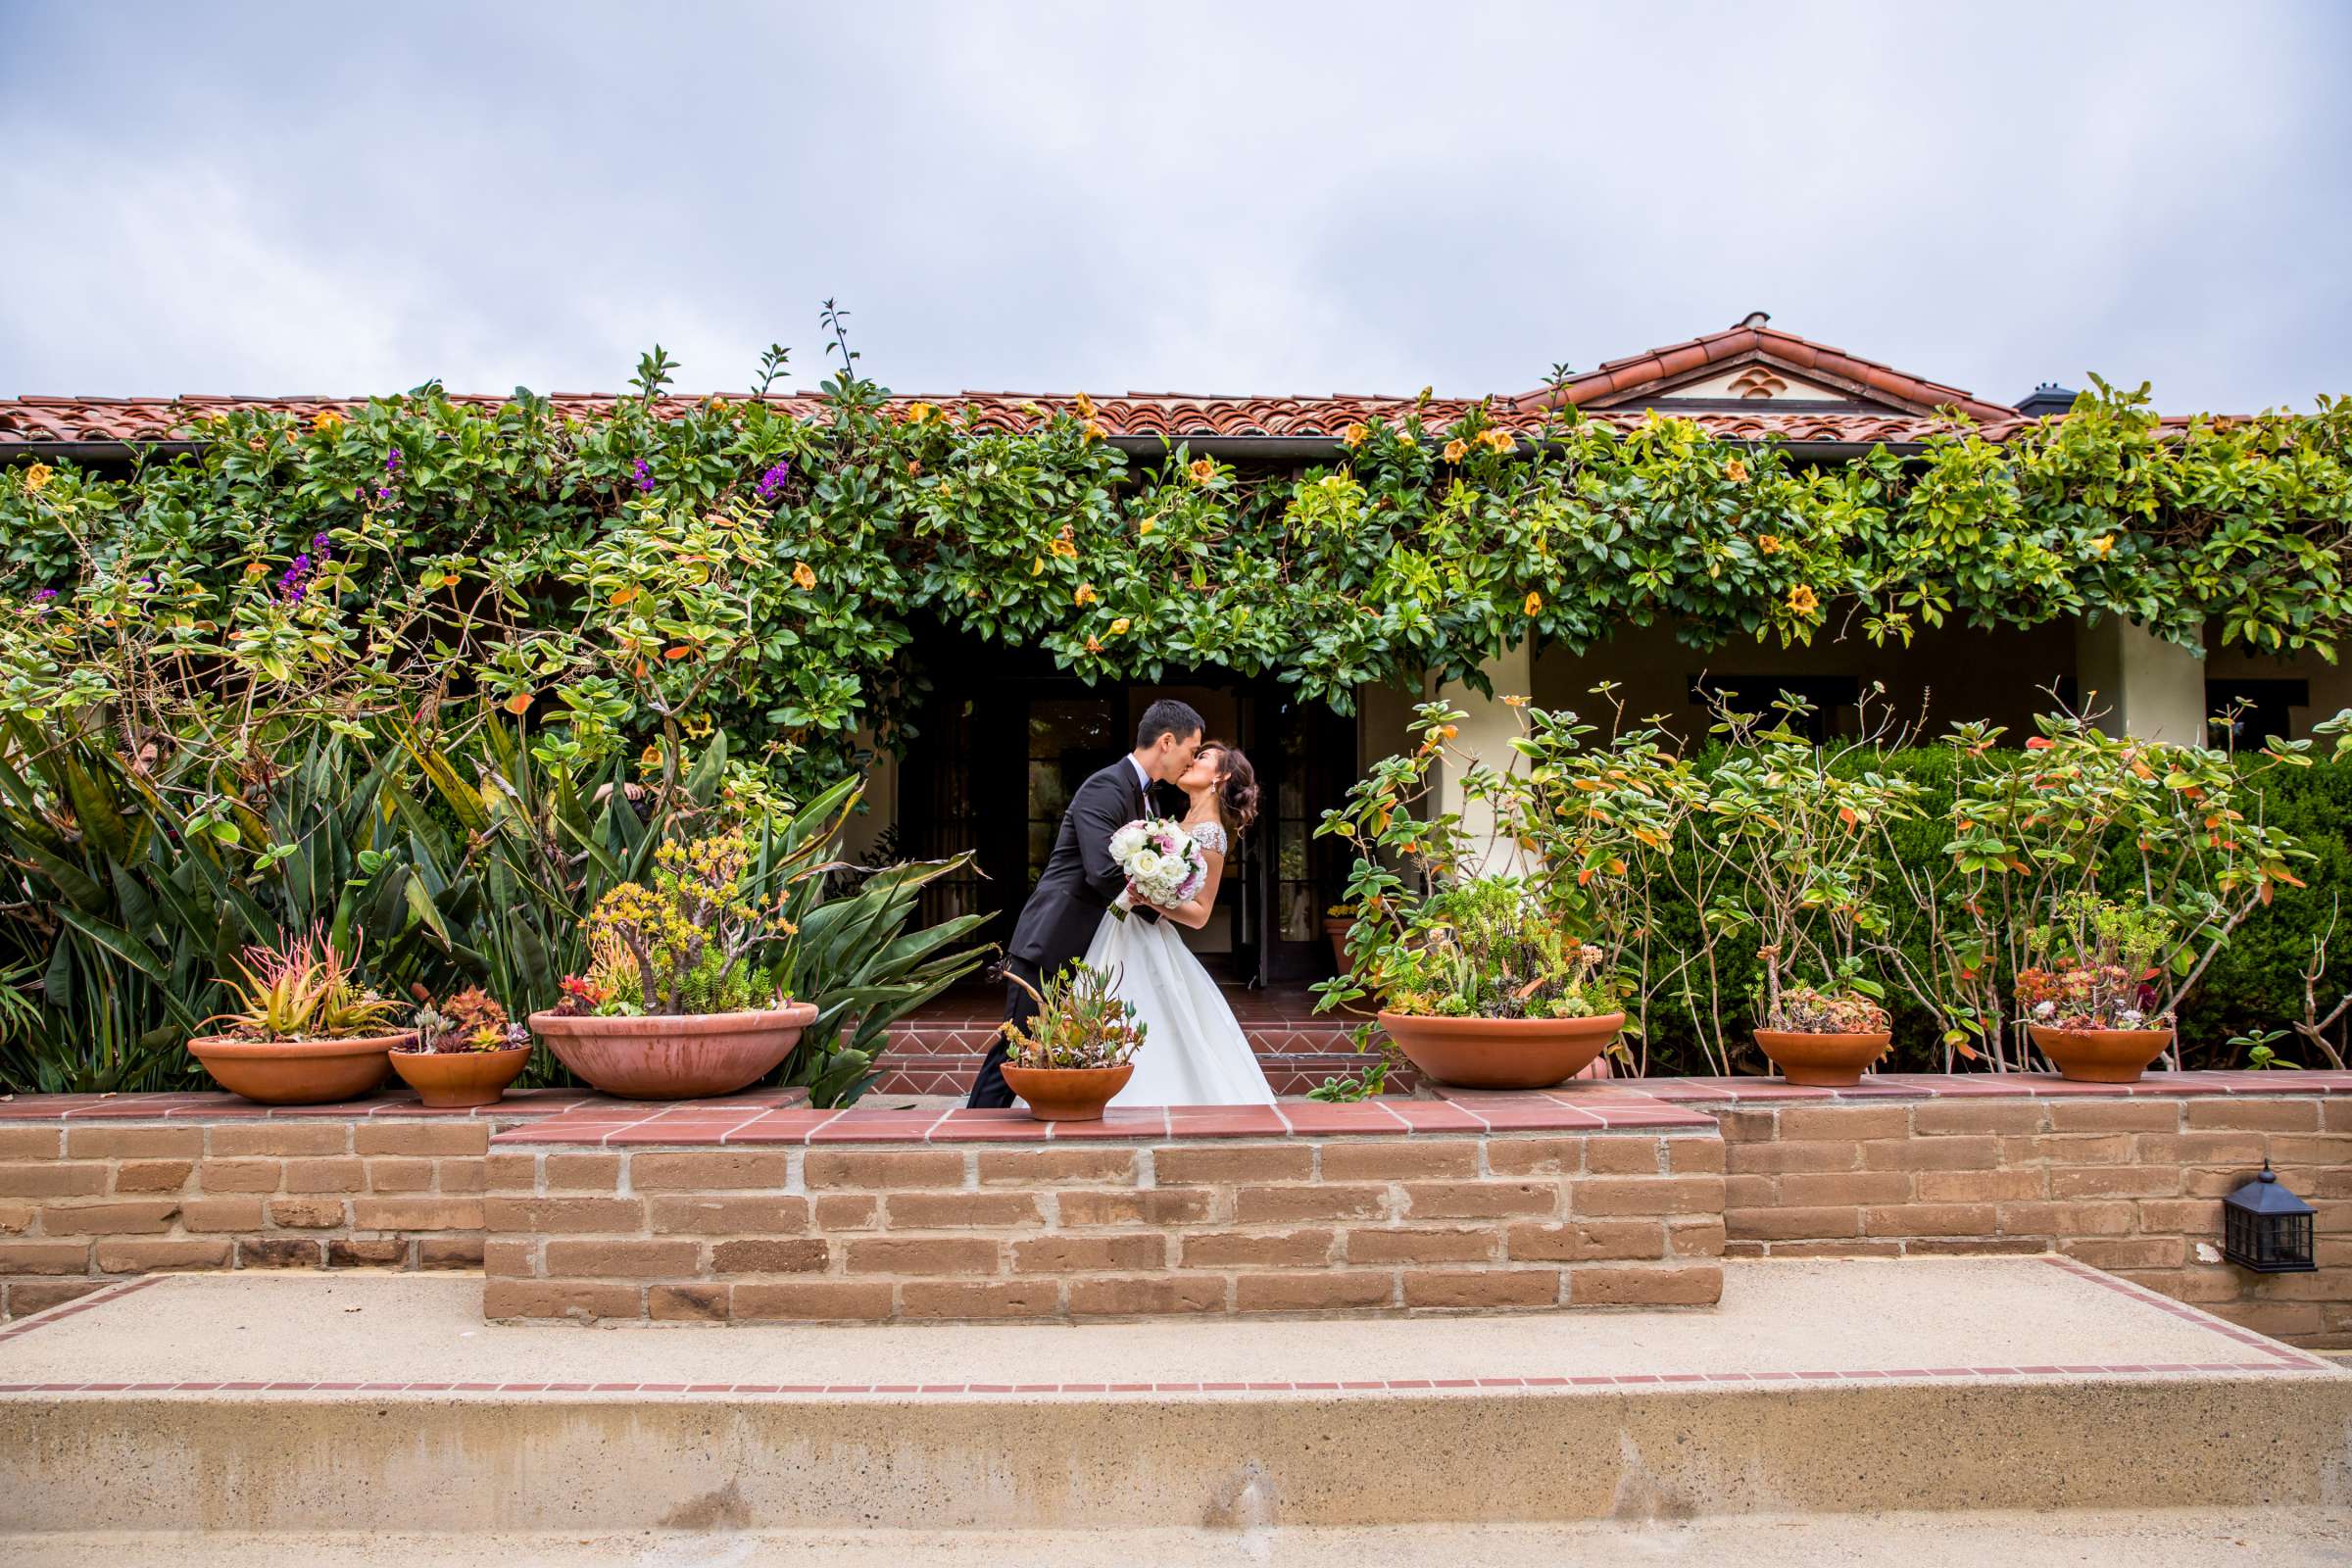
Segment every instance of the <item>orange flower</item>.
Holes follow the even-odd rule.
[[[1082,607],[1096,600],[1098,596],[1096,590],[1091,584],[1082,583],[1074,590],[1073,597],[1074,605]]]
[[[1531,591],[1527,594],[1524,604],[1524,613],[1532,618],[1541,612],[1544,602],[1540,592]]]
[[[1368,426],[1359,422],[1351,422],[1345,426],[1342,433],[1343,444],[1351,450],[1359,447],[1368,437]]]
[[[321,432],[331,433],[346,422],[345,417],[338,412],[331,410],[323,410],[315,415],[312,421],[314,428]]]
[[[265,574],[268,569],[267,564],[258,561],[248,563],[244,570],[244,574],[248,579]]]
[[[1799,616],[1808,616],[1814,613],[1819,606],[1818,597],[1809,586],[1799,584],[1790,589],[1788,600],[1788,609]]]
[[[1103,646],[1099,637],[1090,634],[1087,640],[1086,649],[1091,654],[1099,654],[1102,652]]]
[[[804,562],[797,562],[791,575],[795,585],[803,591],[812,590],[816,584],[816,575],[808,563]]]
[[[1507,454],[1513,450],[1516,444],[1515,439],[1511,434],[1498,428],[1490,428],[1481,434],[1479,440],[1489,451],[1497,455]]]
[[[1443,450],[1444,459],[1448,463],[1459,464],[1466,457],[1468,449],[1465,442],[1457,438],[1449,441]]]
[[[1779,553],[1784,547],[1784,543],[1778,536],[1767,534],[1758,536],[1756,542],[1758,549],[1762,554],[1769,555]]]
[[[1735,483],[1745,483],[1750,475],[1742,459],[1735,457],[1728,462],[1725,468],[1726,476]]]
[[[1079,552],[1069,527],[1065,526],[1060,535],[1050,543],[1049,551],[1057,558],[1075,560],[1078,556]]]
[[[1216,477],[1216,465],[1212,459],[1203,458],[1194,461],[1190,466],[1189,471],[1192,481],[1200,484],[1207,484]]]

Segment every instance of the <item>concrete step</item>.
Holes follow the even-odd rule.
[[[2352,1373],[2080,1266],[2035,1258],[1737,1264],[1717,1311],[1370,1321],[1158,1322],[1082,1326],[633,1328],[497,1327],[479,1321],[478,1281],[412,1276],[185,1276],[133,1284],[15,1326],[0,1343],[0,1532],[408,1530],[500,1533],[1199,1530],[1251,1532],[1916,1510],[2342,1507],[2352,1500]]]
[[[1159,1568],[1422,1568],[1451,1561],[1486,1568],[1652,1568],[1661,1563],[1738,1563],[1743,1568],[1810,1568],[1899,1563],[1908,1568],[2082,1568],[2085,1565],[2159,1564],[2173,1568],[2337,1568],[2352,1557],[2352,1511],[2308,1508],[2133,1509],[2055,1513],[1886,1513],[1834,1516],[1748,1515],[1737,1519],[1601,1521],[1535,1526],[1420,1526],[1351,1529],[923,1532],[639,1532],[623,1534],[80,1534],[0,1538],[0,1551],[13,1568],[81,1568],[100,1562],[132,1568],[474,1568],[487,1561],[517,1568],[901,1568],[910,1563],[950,1563],[961,1568],[1097,1568],[1105,1563],[1149,1562]]]

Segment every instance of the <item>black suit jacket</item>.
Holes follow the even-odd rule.
[[[1073,795],[1060,823],[1050,858],[1016,924],[1007,953],[1033,965],[1040,977],[1050,977],[1069,961],[1082,957],[1110,903],[1126,890],[1126,879],[1107,850],[1111,835],[1127,823],[1157,812],[1127,757],[1088,777]],[[1145,919],[1158,918],[1148,906],[1135,911]]]

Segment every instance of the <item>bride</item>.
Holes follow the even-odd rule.
[[[1176,781],[1190,802],[1183,825],[1203,850],[1208,873],[1200,890],[1183,906],[1159,908],[1164,918],[1154,922],[1105,913],[1084,957],[1089,966],[1114,976],[1116,995],[1131,1004],[1147,1030],[1132,1078],[1110,1103],[1117,1105],[1272,1104],[1274,1096],[1229,1005],[1200,962],[1183,943],[1175,926],[1202,927],[1210,916],[1228,852],[1256,815],[1259,792],[1250,763],[1239,750],[1214,740],[1201,746],[1190,767]]]

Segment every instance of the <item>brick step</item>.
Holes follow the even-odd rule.
[[[415,1530],[421,1498],[441,1531],[1134,1529],[1167,1525],[1357,1527],[1918,1509],[2307,1506],[2339,1501],[2342,1457],[2352,1440],[2352,1374],[2070,1263],[2016,1258],[1733,1264],[1718,1311],[1557,1317],[954,1328],[744,1328],[721,1334],[572,1334],[480,1325],[474,1281],[424,1276],[185,1276],[135,1285],[47,1318],[0,1347],[0,1450],[12,1455],[0,1536],[39,1531]]]

